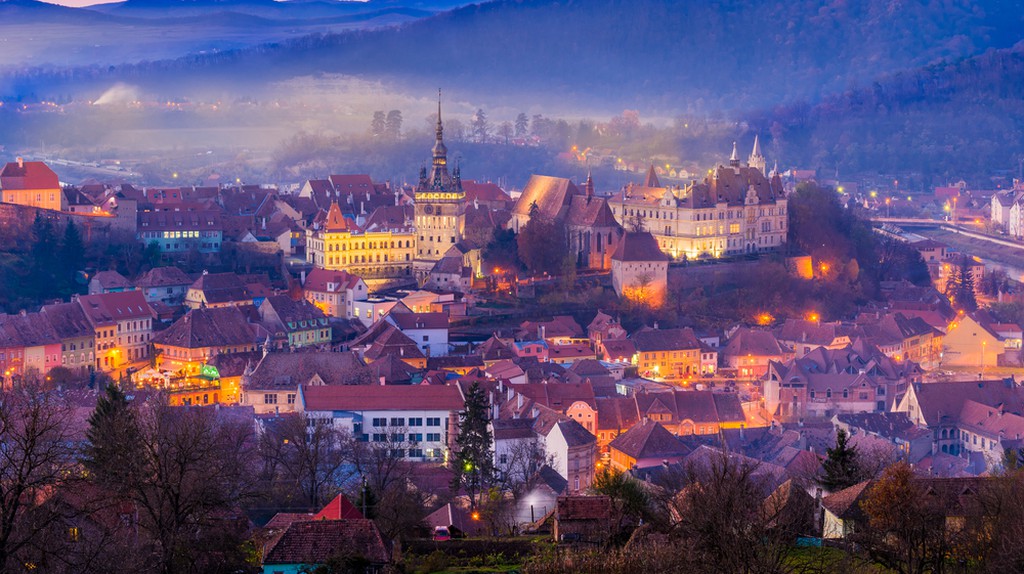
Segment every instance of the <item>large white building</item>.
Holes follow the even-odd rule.
[[[715,258],[736,254],[765,252],[779,249],[785,243],[787,234],[787,203],[781,179],[774,170],[769,174],[765,174],[765,161],[756,138],[747,166],[741,166],[735,145],[728,165],[718,165],[700,182],[693,180],[684,186],[661,186],[652,167],[643,185],[628,184],[609,201],[614,218],[628,229],[642,229],[654,234],[662,251],[676,259]]]
[[[443,460],[455,438],[459,412],[463,410],[465,401],[459,386],[409,385],[362,385],[308,386],[304,385],[299,388],[298,409],[316,424],[329,424],[372,445],[386,446],[395,454],[412,461]]]

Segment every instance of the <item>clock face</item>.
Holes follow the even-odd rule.
[[[424,212],[429,215],[434,213],[434,209],[432,205],[428,205],[424,207]]]

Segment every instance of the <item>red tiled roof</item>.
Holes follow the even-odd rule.
[[[378,529],[370,519],[351,519],[347,520],[329,520],[299,521],[291,523],[275,544],[267,550],[263,564],[321,564],[342,553],[357,555],[375,564],[383,564],[389,561],[389,553]]]
[[[164,267],[156,267],[144,273],[136,279],[136,285],[141,288],[149,288],[175,286],[188,286],[194,281],[178,267],[170,266]]]
[[[632,340],[638,352],[675,351],[701,348],[701,344],[692,329],[687,327],[680,329],[665,329],[661,330],[651,329],[644,329],[634,334]]]
[[[234,345],[250,345],[256,342],[256,332],[246,319],[245,315],[235,306],[194,309],[178,320],[167,329],[156,334],[152,343],[183,348],[204,348]]]
[[[447,330],[449,327],[449,318],[448,313],[440,312],[433,313],[403,313],[389,314],[388,316],[401,330],[428,329],[442,329]]]
[[[343,494],[339,494],[333,499],[313,517],[313,520],[333,520],[364,519],[363,515]]]
[[[21,166],[16,162],[7,163],[0,173],[0,188],[7,190],[16,190],[55,189],[59,188],[59,177],[44,162],[26,161]]]
[[[87,316],[94,327],[99,326],[113,325],[118,321],[133,319],[152,318],[154,314],[141,291],[127,291],[123,292],[80,296],[78,301]]]
[[[651,232],[631,232],[625,234],[620,241],[612,257],[613,260],[624,261],[664,262],[669,260],[668,256],[662,252]]]
[[[684,455],[689,451],[678,438],[658,423],[648,419],[631,428],[611,441],[609,447],[619,451],[637,460],[641,459],[675,457]]]
[[[302,386],[305,411],[329,411],[338,410],[361,411],[369,410],[388,411],[415,410],[444,410],[456,412],[463,409],[464,400],[458,386],[415,385],[417,386],[362,385],[358,386]]]
[[[351,274],[344,270],[337,271],[315,268],[308,273],[303,289],[307,291],[326,292],[336,293],[355,288],[361,280],[360,277]]]

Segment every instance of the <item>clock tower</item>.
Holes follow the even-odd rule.
[[[429,174],[426,167],[421,168],[418,185],[415,191],[414,206],[417,242],[413,270],[418,282],[422,285],[435,264],[450,248],[463,239],[465,227],[465,194],[462,187],[460,169],[458,165],[449,174],[447,162],[447,149],[443,141],[443,129],[439,91],[438,114],[435,143],[432,152],[432,164]]]

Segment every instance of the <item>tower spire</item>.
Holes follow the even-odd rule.
[[[752,168],[759,170],[762,174],[766,174],[766,161],[761,152],[759,141],[759,137],[756,133],[753,148],[750,156],[748,159],[748,165]]]
[[[438,92],[438,116],[436,130],[436,141],[440,143],[443,139],[443,128],[441,110],[441,90],[439,87]]]
[[[594,185],[592,177],[591,169],[589,167],[586,181],[585,186],[585,194],[588,199],[594,197]]]
[[[737,146],[735,141],[733,141],[732,152],[729,160],[730,166],[735,167],[739,167],[739,160],[737,150]]]

